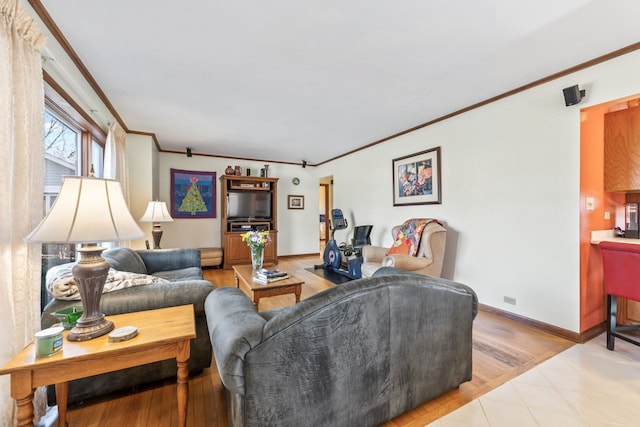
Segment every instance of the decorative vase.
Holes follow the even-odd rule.
[[[252,267],[254,271],[257,270],[261,269],[263,265],[264,251],[264,247],[252,247],[251,250],[251,255]]]
[[[228,175],[234,175],[235,173],[235,171],[233,167],[229,165],[225,170],[225,174]]]

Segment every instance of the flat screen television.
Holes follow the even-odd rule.
[[[271,200],[272,194],[269,192],[256,192],[246,191],[244,192],[229,192],[227,196],[227,219],[231,221],[244,221],[271,220],[272,216],[272,205]]]

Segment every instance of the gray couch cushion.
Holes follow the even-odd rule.
[[[109,249],[103,252],[102,256],[110,265],[114,269],[120,271],[144,274],[148,274],[145,263],[135,250],[125,247],[116,247],[118,248]]]
[[[201,267],[200,249],[188,248],[190,249],[169,249],[147,250],[138,250],[137,252],[145,264],[148,274],[155,274],[160,271],[168,271],[181,269],[189,267]]]
[[[202,271],[200,267],[190,267],[186,268],[168,271],[157,271],[153,273],[153,276],[162,278],[174,282],[194,280],[202,280],[203,278]]]

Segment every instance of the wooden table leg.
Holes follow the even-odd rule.
[[[188,394],[188,363],[190,356],[190,340],[186,340],[177,343],[177,353],[176,357],[177,363],[177,395],[178,411],[179,427],[186,427]]]
[[[295,288],[295,292],[294,290],[295,296],[295,302],[298,303],[300,302],[301,292],[301,285],[296,285]]]
[[[34,408],[33,404],[34,390],[31,385],[31,371],[19,371],[11,374],[11,396],[15,399],[17,406],[17,411],[16,415],[18,427],[32,427],[34,424]]]
[[[58,408],[58,427],[67,427],[68,424],[66,420],[68,396],[69,384],[67,381],[62,383],[58,383],[55,385],[57,406]]]

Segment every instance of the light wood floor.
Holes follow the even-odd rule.
[[[422,426],[454,410],[573,345],[571,341],[548,334],[490,313],[480,312],[474,322],[473,339],[473,379],[441,397],[426,403],[386,423],[387,427],[407,427]],[[71,409],[68,414],[69,426],[132,427],[140,426],[157,427],[177,427],[176,385],[171,381],[140,388],[136,393],[121,393]],[[227,427],[227,420],[221,384],[214,364],[212,368],[189,380],[188,427]],[[317,256],[281,258],[278,267],[304,280],[302,299],[334,285],[304,269],[320,262]],[[234,286],[233,272],[229,270],[205,269],[205,277],[217,286]],[[295,303],[293,294],[260,299],[260,311]]]

